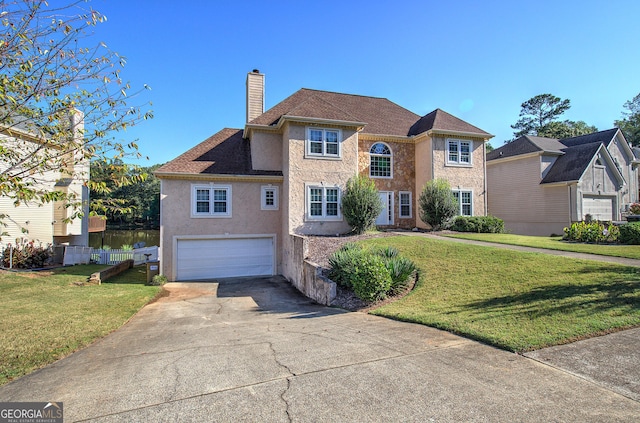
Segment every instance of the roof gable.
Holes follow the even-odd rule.
[[[282,172],[274,171],[256,171],[251,168],[251,156],[249,140],[243,139],[241,129],[225,128],[171,161],[157,169],[155,173],[203,174],[248,175],[282,175]]]
[[[477,134],[490,137],[491,135],[477,127],[466,122],[440,109],[437,109],[422,117],[412,125],[409,131],[409,135],[416,135],[424,132],[431,131]]]
[[[365,124],[362,133],[379,135],[406,136],[416,135],[429,130],[460,132],[475,134],[487,138],[490,134],[456,117],[438,109],[423,117],[416,114],[384,98],[372,97],[306,89],[301,89],[250,122],[251,125],[276,125],[285,116],[295,116],[300,117],[353,122],[361,122]]]
[[[506,144],[499,148],[492,151],[487,154],[487,161],[537,152],[544,152],[554,154],[564,154],[563,149],[567,147],[555,139],[526,135],[520,137],[513,141]]]

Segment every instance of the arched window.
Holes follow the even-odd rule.
[[[374,143],[370,150],[370,177],[388,178],[392,178],[392,154],[389,146],[383,143]]]

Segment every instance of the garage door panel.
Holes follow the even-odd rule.
[[[259,238],[236,238],[214,239],[191,239],[177,240],[177,280],[189,280],[222,277],[274,275],[274,243],[272,237],[263,237]]]
[[[613,198],[600,196],[583,196],[583,215],[590,214],[594,220],[608,221],[614,219],[613,212],[614,209],[613,205],[614,203]]]

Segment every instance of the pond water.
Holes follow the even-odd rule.
[[[155,246],[160,246],[160,230],[141,230],[106,230],[104,233],[104,241],[102,238],[103,233],[99,232],[89,234],[89,246],[95,248],[99,248],[103,245],[107,245],[113,249],[118,249],[125,245],[132,245],[140,242],[144,242],[146,247]]]

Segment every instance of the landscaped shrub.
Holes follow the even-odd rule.
[[[491,233],[500,233],[504,232],[504,222],[503,220],[493,216],[459,216],[454,219],[451,229],[455,231],[462,232]]]
[[[604,224],[597,221],[588,222],[587,221],[573,223],[570,227],[564,229],[564,234],[563,239],[577,242],[598,243],[612,243],[617,242],[621,233],[620,229],[611,223]]]
[[[459,211],[458,203],[454,195],[448,182],[442,179],[434,179],[426,183],[419,198],[420,216],[423,222],[427,223],[435,230],[445,227],[449,222]]]
[[[152,279],[149,283],[145,283],[145,285],[150,286],[161,286],[168,282],[168,278],[164,275],[158,274],[160,275],[154,275]]]
[[[356,234],[360,234],[374,226],[377,216],[381,213],[383,208],[378,191],[373,181],[363,176],[357,176],[350,178],[347,182],[346,189],[342,197],[341,202],[342,212],[347,222]]]
[[[357,296],[366,301],[374,301],[390,295],[394,295],[401,292],[407,288],[410,282],[410,278],[418,270],[412,261],[399,255],[398,249],[391,247],[381,247],[365,250],[359,244],[348,243],[330,256],[329,261],[330,266],[329,277],[335,282],[342,286],[352,289]],[[385,267],[386,272],[379,271],[379,262]]]
[[[123,244],[120,249],[124,251],[132,251],[134,249],[132,245],[128,244]]]
[[[392,282],[390,274],[383,261],[379,256],[371,254],[363,254],[359,262],[355,268],[355,271],[351,279],[354,293],[362,300],[371,302],[384,299],[390,289]]]
[[[630,222],[619,227],[619,241],[625,244],[640,245],[640,222]]]
[[[37,245],[32,242],[21,242],[14,246],[10,245],[6,247],[3,253],[2,262],[3,267],[8,268],[28,269],[41,268],[49,262],[52,256],[52,251],[50,246]]]
[[[352,243],[348,243],[329,257],[329,266],[330,264],[329,278],[340,285],[351,289],[353,288],[352,279],[355,274],[357,265],[365,254],[359,245]]]

